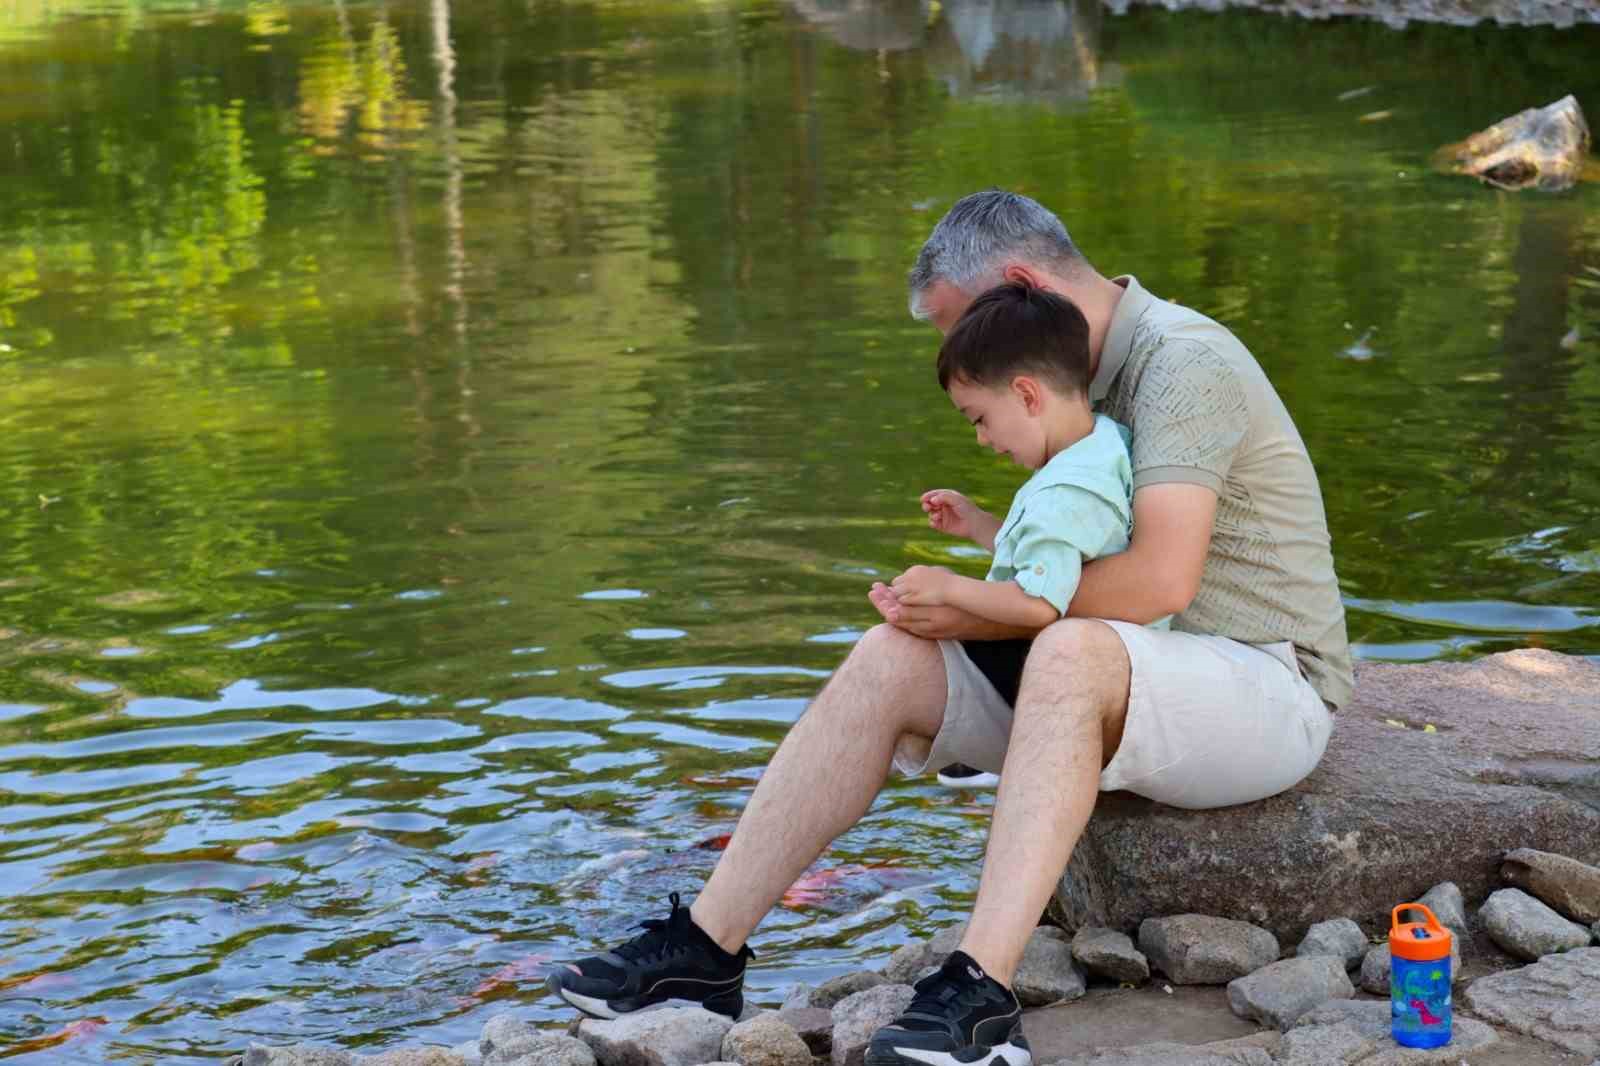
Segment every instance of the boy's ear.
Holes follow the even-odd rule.
[[[1011,382],[1011,389],[1023,404],[1025,412],[1030,416],[1037,416],[1043,408],[1043,389],[1037,380],[1027,376],[1020,375],[1013,378]]]

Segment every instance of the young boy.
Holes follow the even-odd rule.
[[[1036,472],[1016,494],[1003,522],[957,491],[936,488],[920,497],[933,529],[970,539],[994,555],[985,581],[961,576],[939,567],[913,566],[890,583],[901,602],[910,605],[951,605],[992,621],[1037,629],[1057,620],[1065,611],[1077,587],[1083,561],[1127,549],[1131,527],[1131,466],[1125,428],[1092,412],[1087,394],[1091,371],[1087,323],[1077,307],[1057,294],[1010,283],[987,291],[974,301],[941,346],[937,366],[940,385],[976,429],[978,442]],[[951,658],[964,655],[989,681],[1007,705],[1014,706],[1029,640],[940,642],[951,677],[971,670]]]

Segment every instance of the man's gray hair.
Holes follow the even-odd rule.
[[[1087,263],[1057,216],[1029,197],[992,188],[962,198],[942,218],[924,244],[909,275],[910,310],[914,317],[926,317],[920,303],[921,294],[937,282],[945,282],[973,296],[1004,281],[1002,273],[1008,262],[1022,261],[1070,275]]]

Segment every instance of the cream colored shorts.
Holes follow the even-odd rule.
[[[1290,643],[1254,646],[1221,637],[1162,631],[1122,622],[1105,621],[1122,639],[1132,667],[1129,706],[1120,747],[1099,778],[1101,791],[1126,790],[1179,808],[1211,808],[1252,801],[1279,793],[1306,777],[1322,757],[1333,728],[1332,713],[1301,674]],[[957,762],[993,772],[1002,772],[1014,712],[955,641],[939,641],[947,673],[947,701],[942,727],[933,741],[904,737],[895,754],[895,769],[909,776]]]

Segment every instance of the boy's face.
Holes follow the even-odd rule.
[[[1020,376],[1003,385],[986,386],[959,379],[950,381],[949,396],[954,404],[975,428],[978,443],[1031,470],[1038,470],[1045,463],[1047,442],[1043,424],[1039,417],[1041,387],[1034,379]]]

